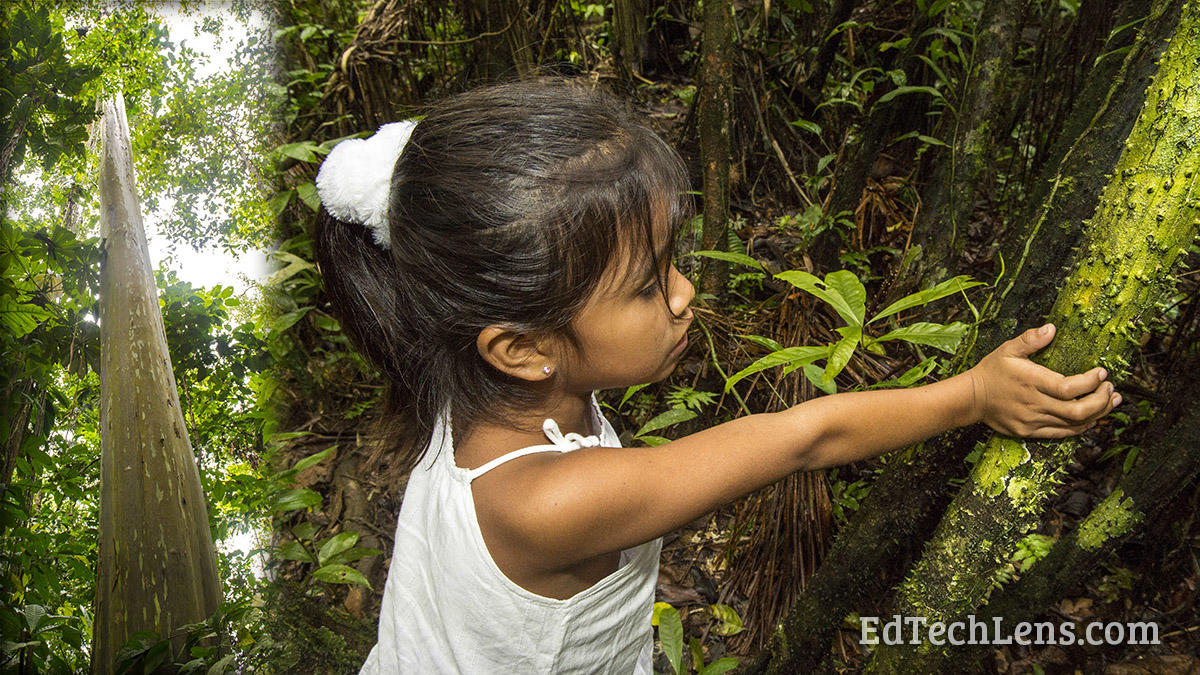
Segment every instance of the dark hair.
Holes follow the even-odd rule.
[[[416,126],[393,171],[389,200],[391,249],[377,247],[364,226],[341,222],[321,209],[316,250],[328,297],[356,348],[381,371],[388,386],[384,416],[393,468],[407,471],[420,459],[442,406],[451,405],[456,437],[480,421],[506,424],[505,411],[540,401],[544,392],[532,384],[498,371],[477,352],[476,337],[485,326],[498,323],[527,334],[559,334],[579,348],[570,323],[598,284],[618,245],[641,245],[654,270],[665,270],[679,229],[691,210],[687,175],[678,153],[608,96],[582,83],[539,77],[471,90],[430,106]],[[665,218],[671,229],[668,246],[655,246],[654,226]],[[659,288],[666,297],[666,273],[658,275]]]

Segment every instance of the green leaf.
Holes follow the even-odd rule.
[[[288,560],[311,563],[315,562],[310,552],[306,549],[299,542],[289,541],[281,545],[277,548],[275,553],[276,557]]]
[[[298,196],[311,210],[315,212],[319,211],[321,203],[314,183],[310,181],[297,186],[295,189]]]
[[[961,322],[956,322],[949,324],[940,324],[924,322],[919,322],[889,332],[875,340],[880,342],[898,339],[917,344],[927,345],[949,353],[953,354],[969,326]]]
[[[791,122],[791,124],[819,136],[822,132],[821,126],[813,122],[801,119],[798,119]]]
[[[311,539],[315,533],[317,527],[311,522],[305,521],[291,529],[293,535],[299,539],[304,540]]]
[[[282,333],[299,321],[313,307],[306,306],[279,316],[272,323],[271,328],[271,332],[275,334]]]
[[[972,281],[968,275],[961,275],[941,283],[931,288],[911,294],[893,303],[869,320],[868,324],[916,306],[921,306],[950,295],[956,294],[972,287],[984,285],[982,282]]]
[[[775,340],[756,335],[749,335],[743,334],[738,336],[764,347],[772,351],[778,351],[785,348]]]
[[[283,156],[290,157],[299,161],[312,163],[317,161],[317,156],[315,151],[319,151],[322,149],[315,144],[310,142],[298,142],[279,146],[276,150]]]
[[[330,538],[323,543],[318,551],[318,563],[323,566],[334,556],[353,547],[358,542],[359,534],[356,532],[342,532]]]
[[[692,419],[696,417],[696,412],[681,406],[672,408],[656,416],[644,424],[634,435],[635,438],[640,437],[644,434],[664,428],[668,426]]]
[[[358,570],[343,564],[333,564],[318,568],[313,575],[317,580],[332,583],[356,584],[371,588],[367,579]]]
[[[766,369],[782,365],[804,365],[828,355],[830,349],[826,346],[802,346],[785,348],[762,357],[746,368],[727,379],[725,386],[725,391],[729,391],[735,383],[748,376]]]
[[[861,328],[855,327],[848,327],[845,336],[830,348],[828,360],[823,375],[823,380],[831,381],[845,368],[852,356],[861,338]]]
[[[291,202],[291,198],[295,194],[295,190],[286,190],[275,195],[268,203],[268,207],[274,218],[278,218]]]
[[[618,410],[636,393],[650,384],[651,383],[645,383],[641,384],[629,386],[617,406]]]
[[[750,256],[740,253],[727,251],[707,250],[701,250],[685,254],[716,259],[732,263],[740,264],[760,270],[764,269],[762,263]]]
[[[860,310],[856,300],[857,293],[842,272],[853,277],[853,272],[843,270],[826,275],[826,281],[822,281],[810,273],[798,270],[788,270],[775,276],[819,298],[832,306],[848,325],[862,325],[862,319],[865,309]],[[843,288],[851,292],[854,298],[845,298],[838,289]],[[831,277],[835,287],[828,287]],[[861,286],[861,282],[857,282],[857,277],[853,279]],[[862,294],[865,300],[865,289]]]
[[[836,394],[836,383],[831,379],[824,378],[824,369],[810,363],[803,366],[803,371],[808,380],[819,389],[827,394]]]
[[[670,440],[664,437],[653,435],[643,435],[636,438],[650,447],[656,447],[670,442]]]
[[[908,94],[919,93],[929,94],[936,99],[941,99],[945,97],[936,89],[928,86],[919,86],[907,85],[898,87],[885,94],[877,101],[875,105],[880,105],[888,102],[899,96]]]
[[[656,602],[652,616],[652,624],[658,626],[659,639],[664,652],[672,666],[676,675],[682,675],[683,632],[682,623],[678,611],[666,603]]]
[[[848,321],[851,325],[862,326],[865,314],[866,291],[864,286],[855,274],[848,270],[840,270],[826,274],[825,283],[828,288],[843,297],[852,310],[856,321]]]
[[[739,663],[738,659],[731,657],[724,657],[708,665],[697,673],[700,675],[720,675],[729,671],[736,667]]]
[[[271,511],[290,511],[318,506],[322,503],[322,498],[318,493],[306,488],[287,489],[276,498]]]
[[[724,604],[714,604],[709,607],[714,619],[721,623],[713,630],[720,635],[727,636],[736,634],[741,632],[744,628],[743,622],[740,616],[731,606]]]
[[[49,312],[37,305],[18,302],[7,294],[0,296],[0,325],[7,328],[7,332],[11,338],[18,339],[33,331],[44,320],[50,316]]]
[[[328,559],[327,563],[349,563],[363,558],[381,554],[382,550],[374,548],[355,546],[332,556]]]
[[[298,473],[321,462],[337,449],[337,445],[332,445],[328,448],[300,460],[290,469],[294,472]]]

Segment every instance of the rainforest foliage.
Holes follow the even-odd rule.
[[[828,473],[794,475],[666,538],[656,612],[656,669],[666,672],[861,670],[1024,672],[1055,668],[1099,669],[1118,661],[1195,664],[1195,582],[1200,526],[1195,522],[1197,422],[1185,382],[1200,361],[1200,268],[1194,180],[1196,75],[1183,46],[1195,49],[1197,3],[1183,0],[788,0],[758,3],[671,0],[545,1],[295,0],[269,5],[6,3],[0,28],[0,172],[4,175],[0,265],[0,353],[4,353],[0,424],[0,673],[77,672],[89,667],[99,519],[99,232],[96,102],[120,90],[126,98],[141,207],[165,258],[155,273],[171,363],[208,507],[225,602],[209,620],[184,628],[186,672],[355,672],[371,646],[404,482],[371,432],[383,383],[349,344],[323,294],[312,251],[316,168],[336,142],[411,115],[421,103],[487,81],[545,72],[588,78],[624,98],[685,156],[695,189],[696,218],[686,227],[676,263],[699,287],[692,344],[669,380],[599,395],[624,443],[653,445],[749,413],[778,410],[816,396],[864,388],[917,386],[967,369],[1001,341],[1052,316],[1060,328],[1048,365],[1077,372],[1103,362],[1126,402],[1097,428],[1066,444],[1025,444],[970,428]],[[899,649],[859,644],[860,618],[898,611],[952,619],[970,612],[1010,617],[1159,622],[1163,644]],[[192,281],[201,250],[244,260],[269,249],[275,266],[258,280]],[[112,670],[148,673],[169,660],[167,635],[131,634]]]

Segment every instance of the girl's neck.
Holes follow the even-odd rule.
[[[495,458],[517,449],[549,442],[541,427],[545,419],[550,418],[554,420],[563,434],[576,433],[584,436],[601,434],[601,430],[594,421],[591,409],[591,392],[581,393],[565,393],[553,395],[540,407],[521,411],[511,419],[511,425],[503,425],[481,422],[468,431],[462,439],[456,439],[454,454],[456,465],[465,468],[475,468]]]

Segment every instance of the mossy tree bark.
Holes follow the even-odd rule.
[[[1103,364],[1119,380],[1134,342],[1134,325],[1154,311],[1156,301],[1173,286],[1172,270],[1200,229],[1200,144],[1192,122],[1200,112],[1200,81],[1193,75],[1200,58],[1200,5],[1191,2],[1184,7],[1179,24],[1147,92],[1146,101],[1087,230],[1072,271],[1048,317],[1059,327],[1058,339],[1033,359],[1058,372],[1075,374]],[[920,560],[898,591],[894,613],[944,622],[954,621],[980,605],[990,591],[997,571],[1006,562],[1022,535],[1037,524],[1043,502],[1077,446],[1074,438],[1059,442],[1024,441],[993,434],[987,441],[967,483],[953,501]],[[947,648],[926,642],[918,645],[880,645],[869,665],[869,672],[925,671],[928,663],[944,658]]]
[[[954,358],[956,373],[972,365],[1022,328],[1042,323],[1054,299],[1043,291],[1062,280],[1064,261],[1080,235],[1080,221],[1092,215],[1107,176],[1112,173],[1122,146],[1110,139],[1126,137],[1145,100],[1145,90],[1165,43],[1176,27],[1182,0],[1160,1],[1124,62],[1118,58],[1101,61],[1066,124],[1067,135],[1052,152],[1056,160],[1038,182],[1037,200],[1021,220],[1005,250],[1016,251],[1004,257],[1009,266],[999,285],[1003,291],[979,327],[977,339],[965,341]],[[758,667],[763,669],[769,657],[772,672],[806,672],[816,668],[827,653],[843,618],[886,590],[895,580],[896,571],[907,569],[896,561],[908,561],[936,524],[930,517],[944,501],[947,481],[967,473],[962,458],[982,438],[985,426],[959,429],[897,453],[876,480],[855,517],[838,534],[821,567],[811,579]],[[1056,190],[1051,186],[1066,182],[1076,189]],[[1129,45],[1108,43],[1114,49]]]
[[[908,281],[907,288],[896,295],[904,295],[914,287],[927,289],[953,275],[953,269],[966,241],[967,226],[981,181],[991,160],[993,141],[997,133],[992,123],[1003,116],[1012,63],[1030,0],[1005,0],[984,3],[973,41],[973,60],[964,78],[965,90],[960,98],[952,124],[951,151],[938,163],[922,199],[922,208],[914,226],[911,251],[920,254],[906,256],[904,260],[913,262],[915,269],[899,271],[898,278]]]
[[[104,258],[101,271],[100,311],[101,353],[101,499],[98,570],[91,669],[93,673],[112,673],[116,653],[132,633],[149,630],[171,639],[175,656],[180,657],[186,635],[173,633],[181,626],[203,620],[216,610],[222,597],[206,504],[180,407],[138,202],[124,102],[119,94],[103,104],[100,188]]]
[[[992,597],[990,601],[978,614],[990,624],[995,617],[1001,617],[1005,626],[1033,620],[1046,608],[1066,595],[1072,587],[1085,580],[1106,561],[1116,548],[1136,535],[1146,523],[1152,522],[1169,502],[1200,473],[1200,399],[1180,398],[1186,401],[1182,413],[1169,422],[1141,454],[1144,459],[1118,485],[1074,530],[1055,543],[1046,557],[1021,574],[1020,578]]]
[[[704,4],[701,77],[698,106],[701,161],[703,165],[703,225],[701,249],[725,250],[729,220],[730,183],[730,138],[733,83],[731,62],[733,43],[733,8],[730,0],[713,0]],[[728,265],[719,260],[707,260],[701,280],[701,290],[716,295],[724,289],[728,273]]]

